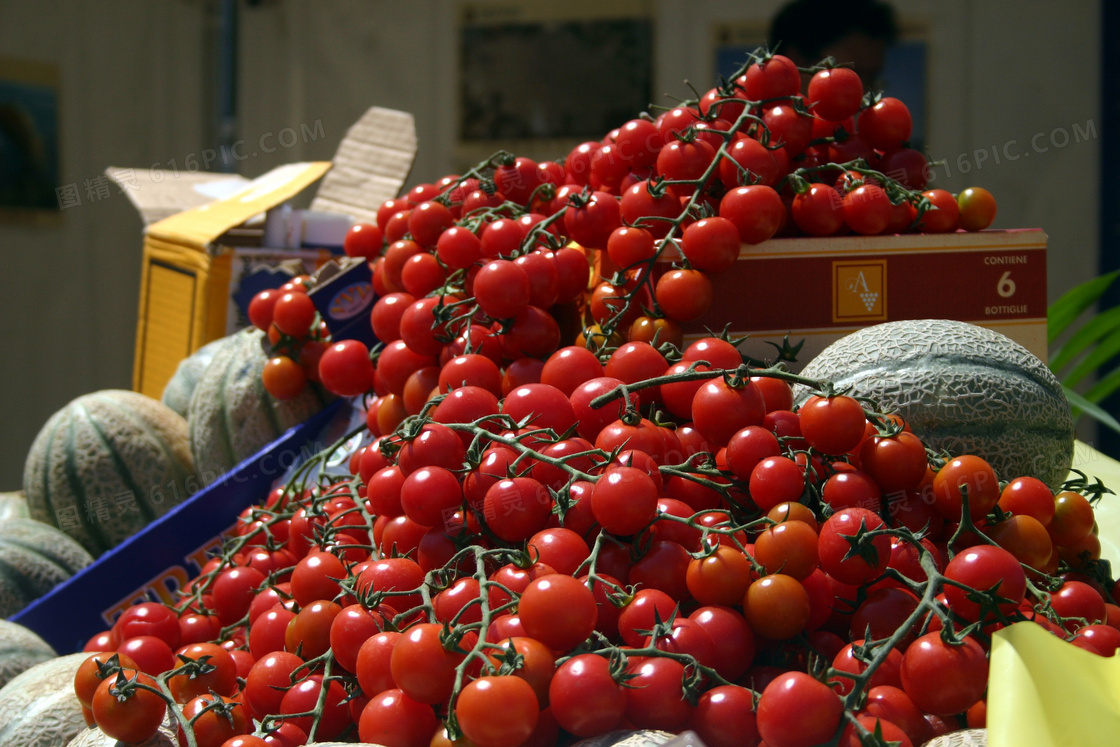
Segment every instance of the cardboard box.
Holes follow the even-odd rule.
[[[778,238],[753,246],[743,245],[736,267],[713,277],[716,299],[707,315],[683,326],[688,340],[728,328],[734,335],[750,335],[740,349],[761,360],[773,360],[776,345],[788,334],[792,344],[805,340],[793,370],[799,369],[832,342],[860,328],[888,321],[927,318],[942,318],[973,323],[1000,332],[1021,344],[1045,362],[1047,356],[1046,234],[1040,229],[824,238]]]
[[[354,424],[349,400],[340,399],[301,425],[291,429],[220,478],[97,559],[91,564],[9,619],[35,631],[60,654],[78,652],[92,636],[108,628],[117,615],[128,606],[143,601],[171,602],[174,594],[199,573],[212,552],[221,547],[221,536],[233,527],[241,510],[264,501],[274,485],[299,464],[336,441]]]
[[[332,162],[295,163],[280,167],[252,181],[234,175],[111,168],[106,173],[123,187],[145,221],[139,310],[132,389],[158,399],[179,362],[204,344],[244,326],[245,320],[237,311],[257,289],[240,289],[240,279],[261,269],[295,262],[299,272],[311,271],[338,253],[324,248],[283,249],[264,245],[264,214],[299,195],[322,177],[323,181],[310,205],[312,211],[348,216],[355,221],[373,221],[378,206],[386,199],[397,196],[410,170],[417,146],[414,122],[411,114],[374,107],[349,129]]]

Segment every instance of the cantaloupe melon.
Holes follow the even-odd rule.
[[[650,747],[666,744],[674,739],[677,735],[657,730],[617,730],[595,737],[590,737],[575,743],[572,747]]]
[[[7,620],[0,620],[0,688],[19,674],[40,663],[57,657],[57,652],[35,632],[28,628]]]
[[[195,388],[188,411],[190,446],[198,474],[205,484],[213,482],[241,461],[251,456],[290,428],[303,422],[324,407],[331,397],[320,387],[309,384],[297,398],[280,400],[271,396],[263,386],[262,373],[267,357],[262,345],[264,333],[254,328],[248,328],[225,339]]]
[[[77,653],[52,659],[33,666],[11,680],[0,691],[0,745],[7,747],[60,747],[67,744],[86,727],[80,704],[74,692],[73,681],[78,666],[88,657],[88,653]]]
[[[187,416],[190,400],[194,390],[206,369],[212,361],[215,354],[224,338],[206,344],[179,363],[175,372],[164,388],[161,397],[163,403],[184,417]]]
[[[0,522],[15,518],[28,518],[30,515],[26,497],[23,491],[12,491],[8,492],[0,492]]]
[[[106,735],[96,727],[91,727],[79,732],[65,747],[180,747],[175,728],[166,721],[156,734],[148,739],[141,742],[127,745]]]
[[[830,381],[839,387],[851,387],[851,393],[872,398],[886,412],[899,412],[928,446],[954,454],[973,453],[988,460],[1002,480],[1030,474],[1056,488],[1068,474],[1073,458],[1074,432],[1070,407],[1058,380],[1038,357],[1016,342],[992,330],[963,322],[928,319],[890,322],[862,329],[835,342],[808,363],[801,373],[806,377]],[[809,394],[802,386],[794,392],[800,402]]]
[[[25,463],[24,488],[32,518],[51,524],[75,538],[94,556],[120,543],[198,489],[190,452],[186,420],[159,401],[132,391],[102,390],[75,399],[51,417],[34,440]]]
[[[87,550],[73,538],[48,524],[31,519],[13,519],[0,524],[0,617],[8,618],[94,561]]]

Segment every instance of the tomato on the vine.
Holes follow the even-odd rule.
[[[549,702],[552,713],[561,728],[576,736],[587,737],[608,732],[618,726],[626,712],[627,694],[625,689],[612,672],[609,660],[603,656],[591,652],[570,657],[557,669],[549,688]]]
[[[923,635],[909,645],[904,653],[900,674],[903,689],[916,705],[925,712],[939,716],[949,716],[963,712],[981,698],[986,688],[988,679],[988,660],[984,650],[974,637],[965,636],[956,642],[946,641],[940,630]]]
[[[828,184],[820,183],[812,183],[805,192],[797,193],[793,199],[791,207],[792,220],[802,232],[811,236],[829,236],[837,233],[844,224],[844,201],[838,192]]]
[[[598,613],[594,593],[576,578],[562,574],[555,573],[533,579],[522,593],[518,607],[518,613],[527,634],[558,651],[570,650],[588,637],[595,628]]]
[[[518,747],[531,735],[537,723],[540,706],[536,695],[527,681],[521,678],[512,676],[483,676],[468,683],[461,690],[455,704],[456,718],[466,737],[479,747]],[[501,718],[495,717],[500,712]]]
[[[759,735],[769,744],[793,747],[807,747],[828,742],[839,728],[844,709],[843,702],[828,685],[803,672],[792,671],[780,675],[774,679],[763,689],[758,701],[756,717]]]
[[[967,231],[979,231],[989,227],[995,219],[997,208],[995,199],[989,191],[980,187],[969,187],[959,193],[957,200],[959,211],[959,221],[960,227]]]
[[[832,455],[842,455],[854,449],[862,440],[865,432],[866,418],[861,404],[855,398],[843,395],[828,397],[811,396],[798,411],[802,435],[811,447],[825,454]]]
[[[369,351],[365,344],[358,340],[351,339],[334,343],[324,351],[319,362],[319,374],[322,384],[330,391],[340,396],[357,396],[372,389],[374,368],[369,356]]]
[[[158,685],[151,676],[131,669],[122,669],[115,675],[105,678],[97,687],[91,699],[91,711],[95,722],[100,730],[113,739],[129,743],[142,742],[156,733],[166,714],[166,705],[161,695],[157,694]]]
[[[667,272],[659,277],[655,286],[654,297],[662,313],[670,319],[679,322],[689,322],[700,318],[710,309],[715,297],[715,290],[711,280],[706,273],[696,269],[675,269]]]
[[[832,68],[819,71],[810,79],[807,91],[807,101],[812,112],[817,116],[829,122],[839,122],[857,113],[862,102],[863,86],[858,74],[850,68]]]
[[[786,208],[779,195],[772,187],[760,184],[737,187],[730,190],[722,197],[719,206],[719,215],[731,221],[735,226],[742,242],[748,244],[756,244],[766,240],[777,234],[786,221]]]

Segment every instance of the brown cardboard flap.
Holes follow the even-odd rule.
[[[147,227],[149,235],[205,252],[213,241],[231,229],[295,196],[324,175],[331,167],[331,162],[307,162],[281,166],[247,183],[237,192],[220,200],[201,205],[164,219]]]
[[[356,221],[375,221],[377,208],[386,200],[397,196],[410,171],[417,148],[417,141],[414,118],[410,113],[373,106],[350,128],[341,143],[334,159],[334,167],[324,179],[311,205],[312,210],[349,215]]]
[[[108,167],[104,174],[119,187],[138,211],[146,226],[181,212],[216,200],[249,183],[249,179],[235,174],[226,173],[171,171],[154,168]]]

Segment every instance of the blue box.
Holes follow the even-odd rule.
[[[317,283],[308,293],[328,328],[334,341],[357,339],[371,349],[378,341],[373,332],[369,317],[378,297],[373,288],[370,263],[358,258],[333,261],[323,266],[316,275]]]

